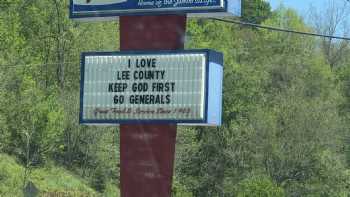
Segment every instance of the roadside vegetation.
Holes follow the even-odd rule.
[[[299,196],[314,197],[350,197],[350,48],[349,41],[307,36],[264,30],[206,19],[188,19],[186,42],[186,49],[210,48],[224,53],[224,92],[223,125],[217,128],[195,127],[179,127],[178,132],[175,175],[173,191],[175,197],[295,197]],[[118,22],[102,22],[90,23],[73,21],[68,18],[68,0],[37,1],[3,0],[0,4],[0,196],[21,196],[24,188],[34,185],[41,195],[57,192],[65,192],[72,196],[119,196],[119,132],[117,127],[82,126],[78,124],[79,99],[80,53],[84,51],[115,51],[119,49],[119,31]],[[303,18],[294,10],[282,7],[272,12],[268,2],[261,0],[246,0],[244,6],[244,13],[241,20],[259,24],[306,32],[317,32],[327,34],[341,33],[349,36],[350,18],[346,10],[350,10],[350,5],[340,0],[331,1],[335,5],[333,15],[338,16],[340,12],[344,17],[333,17],[334,21],[328,21],[314,8],[313,15],[320,20]]]

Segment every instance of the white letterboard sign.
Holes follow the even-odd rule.
[[[241,0],[70,0],[70,18],[83,19],[109,18],[131,15],[147,15],[170,14],[186,14],[189,16],[210,17],[223,16],[241,16]]]
[[[221,125],[221,120],[222,98],[223,58],[222,54],[211,50],[190,50],[188,51],[171,51],[143,52],[139,51],[117,52],[91,52],[83,53],[81,67],[80,123],[85,124],[160,123],[166,123],[200,125]]]

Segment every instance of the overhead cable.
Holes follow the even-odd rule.
[[[283,32],[290,33],[298,34],[302,35],[320,37],[334,39],[350,41],[350,37],[346,37],[327,35],[315,33],[298,31],[294,30],[286,29],[275,27],[263,25],[261,25],[253,23],[240,21],[234,20],[230,20],[218,18],[209,18],[209,19],[223,22],[228,23],[239,25],[254,27],[262,29],[267,29],[267,30]]]

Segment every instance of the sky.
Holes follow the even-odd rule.
[[[298,11],[299,15],[305,18],[308,18],[310,15],[310,8],[311,6],[317,8],[315,9],[324,11],[328,6],[327,2],[329,2],[329,0],[264,0],[268,2],[269,2],[273,10],[277,8],[278,8],[281,3],[286,7],[289,7],[294,9]],[[334,0],[341,2],[346,0]],[[350,20],[350,16],[349,15],[348,20]],[[350,0],[349,3],[350,5]]]
[[[270,4],[272,8],[272,9],[276,9],[280,4],[282,2],[286,7],[290,7],[295,9],[300,13],[298,14],[305,15],[310,9],[310,5],[312,5],[318,8],[322,8],[325,4],[328,1],[326,0],[266,0],[271,3]]]

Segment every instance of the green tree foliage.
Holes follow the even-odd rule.
[[[242,3],[243,4],[242,7],[242,20],[246,22],[250,22],[252,23],[259,24],[270,17],[271,13],[271,8],[269,3],[263,0],[243,0]]]
[[[283,189],[279,187],[271,181],[272,180],[267,177],[263,176],[254,176],[241,181],[238,185],[238,191],[237,196],[240,197],[281,197],[285,196]]]
[[[33,72],[31,69],[36,67],[27,68],[23,65],[22,68],[17,68],[13,67],[8,70],[13,74],[6,76],[10,79],[4,84],[5,88],[5,98],[3,101],[2,111],[6,114],[4,124],[7,125],[8,139],[6,148],[6,152],[15,154],[21,158],[23,162],[29,162],[35,164],[41,164],[45,159],[56,147],[55,141],[62,134],[63,128],[62,124],[63,120],[62,108],[60,107],[55,99],[55,94],[47,95],[39,88],[37,83],[29,73]]]
[[[344,140],[345,144],[344,147],[348,166],[350,166],[350,67],[347,61],[344,65],[336,70],[337,77],[340,87],[341,93],[343,97],[343,99],[339,106],[339,111],[345,125],[344,126]],[[345,58],[349,59],[349,56]]]
[[[276,186],[278,193],[269,196],[311,196],[316,193],[328,196],[340,196],[347,195],[347,173],[341,153],[342,148],[344,127],[342,119],[339,115],[338,105],[342,101],[334,73],[317,49],[317,40],[297,35],[266,31],[254,31],[237,29],[213,22],[191,21],[190,26],[190,35],[199,39],[193,38],[190,46],[195,48],[208,46],[225,52],[224,115],[223,127],[216,129],[196,128],[187,135],[183,134],[186,138],[182,144],[191,143],[192,148],[188,147],[181,156],[183,161],[179,163],[179,169],[183,183],[192,189],[194,196],[231,196],[244,195],[250,187],[254,190],[254,186],[238,187],[237,191],[231,189],[248,179],[255,170],[267,175]],[[277,26],[304,31],[310,30],[293,10],[281,8],[272,14],[270,18],[265,21],[266,25]],[[329,153],[331,165],[323,164],[325,153]],[[263,189],[265,183],[262,179],[262,195],[268,195],[268,189]],[[218,37],[214,29],[221,29],[221,33]],[[333,189],[320,189],[320,185],[327,186]],[[340,173],[332,173],[334,168],[339,169]]]
[[[31,168],[46,165],[49,160],[53,159],[58,163],[87,179],[95,189],[106,188],[103,186],[94,185],[95,178],[102,174],[101,185],[112,179],[118,184],[119,171],[118,166],[118,136],[115,128],[107,129],[92,127],[82,127],[78,125],[79,80],[80,55],[81,51],[104,50],[116,50],[118,46],[118,27],[115,22],[89,24],[70,20],[68,16],[68,0],[62,1],[15,1],[1,2],[0,9],[0,77],[1,81],[0,88],[0,151],[6,152],[19,158],[26,167]],[[100,172],[96,169],[105,169]]]

